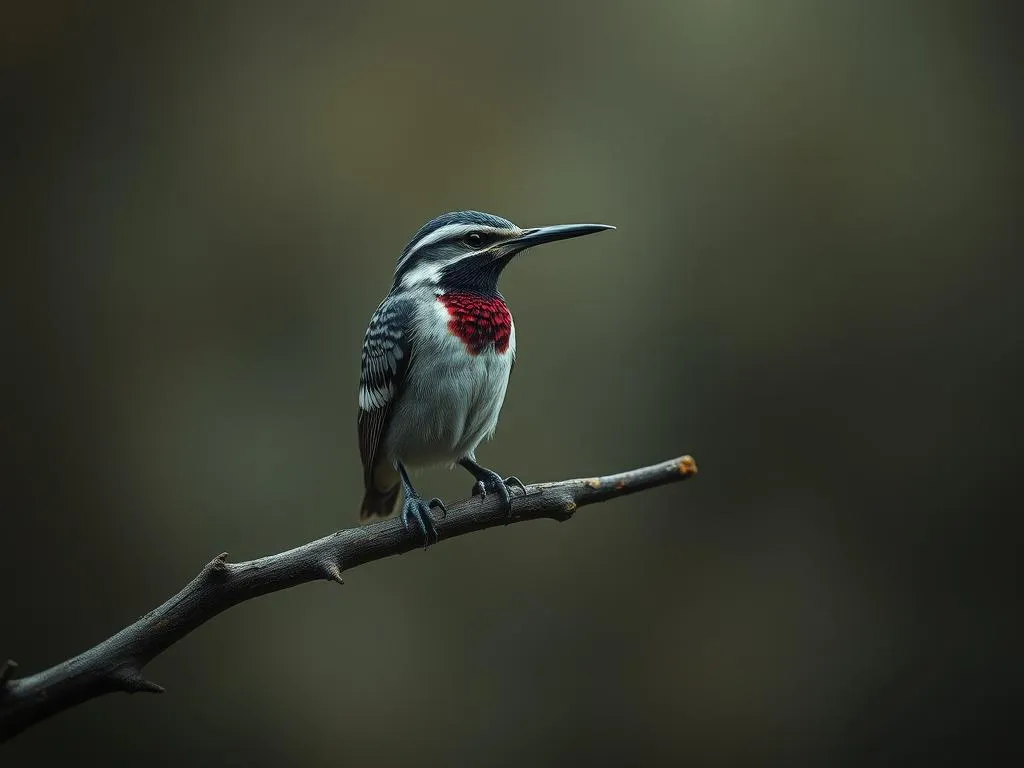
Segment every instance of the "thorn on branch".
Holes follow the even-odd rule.
[[[338,563],[329,560],[324,566],[325,579],[332,581],[344,586],[344,583]]]
[[[572,518],[578,506],[573,499],[568,498],[550,512],[548,517],[558,522],[565,522]]]
[[[0,688],[5,687],[9,680],[11,680],[19,665],[14,661],[8,658],[0,667]]]
[[[134,667],[125,667],[115,671],[111,676],[114,681],[121,690],[130,693],[146,692],[151,693],[162,693],[166,690],[161,686],[145,678],[142,674],[140,670]]]
[[[219,581],[224,581],[230,573],[229,563],[227,562],[228,552],[222,552],[209,563],[204,569],[203,575],[208,579]]]

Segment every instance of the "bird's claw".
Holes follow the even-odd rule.
[[[439,537],[430,513],[431,508],[438,506],[444,511],[446,511],[440,499],[433,499],[429,502],[424,502],[421,498],[411,497],[405,500],[402,515],[403,523],[407,532],[413,535],[413,521],[423,539],[425,550],[430,544],[439,542]]]
[[[509,488],[514,487],[518,487],[522,492],[525,497],[527,491],[525,486],[519,478],[514,476],[510,476],[504,480],[504,484]]]
[[[490,477],[485,480],[479,480],[473,485],[472,495],[485,499],[488,493],[497,493],[502,499],[508,511],[508,519],[506,523],[511,522],[512,516],[512,504],[513,488],[520,488],[525,496],[526,490],[524,485],[519,478],[513,476],[503,479],[496,472]]]
[[[439,498],[435,497],[428,502],[428,507],[431,509],[439,509],[441,513],[442,518],[445,518],[447,514],[447,510],[446,506],[443,501]]]

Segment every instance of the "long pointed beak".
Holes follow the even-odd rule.
[[[568,224],[548,226],[524,230],[522,234],[515,238],[504,242],[502,246],[512,246],[516,252],[527,248],[545,243],[572,238],[608,230],[614,230],[615,226],[600,224]]]

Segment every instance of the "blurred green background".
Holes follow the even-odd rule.
[[[346,573],[346,586],[315,584],[246,603],[201,628],[148,667],[165,697],[110,695],[42,723],[0,749],[3,768],[99,760],[109,764],[273,766],[663,764],[738,765],[906,763],[917,757],[979,758],[1009,729],[1021,688],[1017,539],[1009,533],[1019,500],[1017,430],[1008,429],[1022,389],[1019,289],[1021,95],[1009,24],[978,4],[717,0],[584,4],[568,1],[405,3],[4,3],[0,40],[4,113],[2,209],[8,348],[0,652],[31,673],[87,648],[167,598],[222,549],[238,560],[281,550],[356,522],[360,476],[355,424],[359,350],[367,319],[387,290],[399,251],[422,222],[448,209],[480,208],[527,226],[578,221],[614,223],[617,232],[531,251],[508,269],[501,286],[516,316],[520,356],[496,439],[479,451],[482,462],[530,482],[612,472],[691,452],[702,470],[695,480],[586,510],[564,525],[546,521],[476,534]],[[469,493],[469,475],[436,471],[420,476],[422,491],[452,499]]]

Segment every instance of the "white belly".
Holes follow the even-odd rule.
[[[415,351],[410,363],[411,372],[393,409],[384,443],[385,452],[392,461],[398,460],[410,468],[444,464],[449,465],[466,456],[472,457],[478,445],[494,433],[505,396],[515,350],[515,329],[513,323],[508,347],[505,353],[497,354],[492,343],[477,355],[470,355],[461,340],[447,331],[447,310],[438,303],[429,310],[438,314],[419,327],[433,329],[418,336]]]

